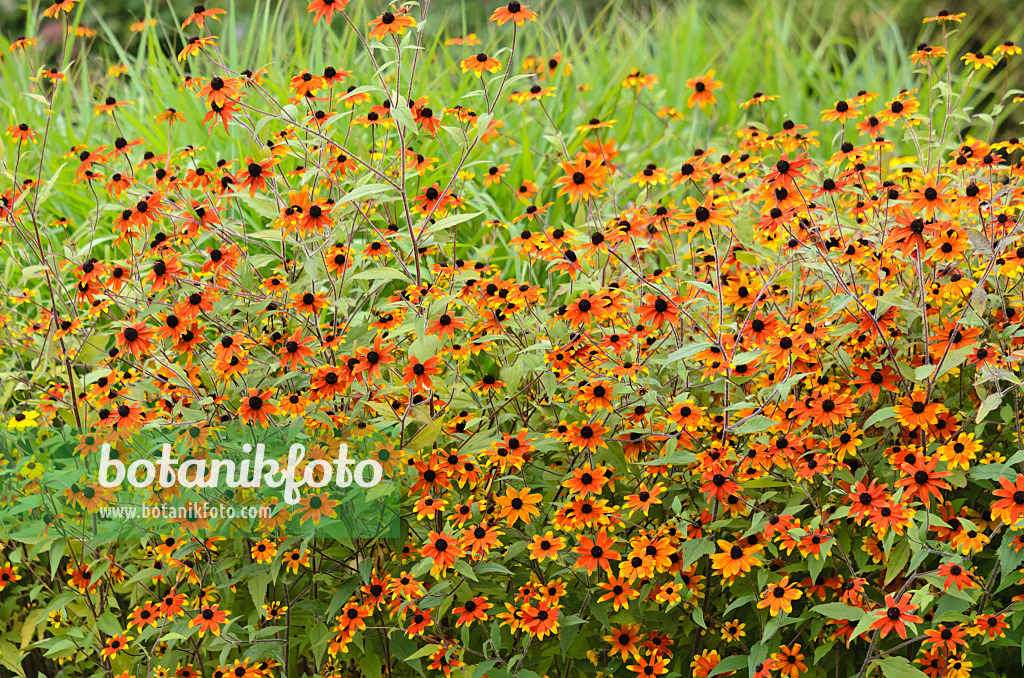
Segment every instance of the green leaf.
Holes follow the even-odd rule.
[[[398,418],[395,412],[389,404],[369,401],[364,401],[363,404],[378,415],[397,422]]]
[[[746,668],[748,664],[748,658],[744,655],[734,655],[722,659],[708,674],[708,678],[712,678],[723,673],[734,671],[740,671]]]
[[[895,419],[895,413],[892,407],[878,409],[865,423],[863,427],[864,429],[868,429],[888,419]]]
[[[14,644],[6,640],[0,639],[0,662],[16,673],[24,678],[25,674],[21,666],[21,653]]]
[[[386,267],[380,267],[358,272],[353,275],[351,279],[382,280],[409,280],[405,273],[397,269]]]
[[[417,129],[414,118],[410,109],[406,106],[394,106],[391,110],[392,116],[403,133],[407,135],[411,134],[416,135]]]
[[[574,616],[569,618],[578,622],[568,625],[564,622],[561,626],[560,634],[560,648],[563,656],[567,656],[570,648],[578,635],[580,628],[579,624],[585,621]],[[570,621],[568,619],[564,621]]]
[[[731,428],[729,431],[737,435],[742,435],[761,432],[779,423],[769,417],[761,415],[756,415],[744,421],[735,427]]]
[[[489,675],[489,672],[498,664],[497,660],[488,660],[476,665],[471,665],[464,668],[462,678],[473,678],[479,675],[480,676]]]
[[[266,593],[270,578],[269,572],[260,572],[250,576],[247,586],[248,590],[253,601],[254,608],[258,610],[262,607],[265,601]]]
[[[432,421],[431,423],[423,426],[405,446],[409,450],[420,450],[432,446],[439,436],[442,428]]]
[[[852,632],[851,639],[857,639],[863,634],[869,631],[871,626],[878,618],[876,615],[866,613],[857,624]]]
[[[251,196],[246,193],[236,193],[235,196],[261,216],[270,219],[275,219],[279,217],[280,213],[276,202],[270,199],[259,196]],[[276,237],[270,239],[280,239],[282,232],[270,230]],[[254,233],[250,237],[256,237]]]
[[[506,575],[513,575],[512,571],[497,563],[489,562],[484,562],[478,566],[476,570],[478,574],[484,574],[494,572]]]
[[[351,580],[342,584],[334,594],[328,606],[325,614],[326,618],[331,619],[335,614],[349,599],[354,592],[357,586],[357,580],[354,576]]]
[[[997,480],[1000,478],[1015,479],[1017,474],[1017,470],[1005,463],[994,463],[990,464],[981,464],[971,467],[970,472],[971,477],[977,480]]]
[[[121,633],[121,628],[116,616],[110,612],[106,612],[99,616],[96,624],[99,630],[109,635],[117,635]]]
[[[44,614],[47,615],[51,612],[62,609],[70,602],[80,597],[78,593],[65,592],[54,597],[44,610]]]
[[[968,346],[962,348],[949,351],[939,366],[939,371],[936,375],[936,380],[945,374],[963,364],[969,356],[976,351],[976,347],[972,346]]]
[[[310,639],[312,652],[317,665],[321,665],[324,654],[330,642],[331,634],[325,623],[321,621],[314,625],[310,632]]]
[[[928,678],[927,674],[922,671],[911,664],[909,660],[901,656],[890,656],[875,661],[874,665],[881,669],[884,678]]]
[[[67,542],[63,540],[56,540],[50,548],[48,555],[50,566],[51,577],[56,577],[56,574],[61,564],[62,558],[66,551],[67,547]]]
[[[380,678],[382,674],[382,660],[376,653],[371,653],[364,656],[359,662],[359,667],[364,678]],[[318,664],[321,662],[318,660]]]
[[[692,618],[697,625],[704,629],[708,628],[707,627],[702,609],[698,606],[694,606],[694,609],[692,614]]]
[[[472,568],[468,563],[463,560],[455,560],[454,565],[455,569],[463,576],[475,582],[479,580]]]
[[[490,631],[490,641],[495,649],[500,649],[503,645],[501,637],[499,622],[495,619],[492,623]]]
[[[21,648],[27,646],[30,642],[37,629],[39,624],[46,616],[41,610],[37,609],[30,612],[23,623],[20,633]]]
[[[404,659],[407,663],[408,661],[428,656],[434,653],[440,646],[436,644],[430,644],[418,650]]]
[[[852,621],[859,621],[866,613],[863,609],[836,602],[831,603],[820,604],[813,607],[812,611],[834,620],[846,619]]]
[[[763,640],[769,640],[777,634],[782,627],[802,621],[800,617],[791,617],[783,612],[772,618],[765,624],[764,631],[762,635]]]
[[[382,194],[391,190],[391,186],[387,184],[371,183],[356,188],[339,199],[338,203],[346,203],[355,202],[370,196]]]
[[[485,113],[478,116],[475,123],[477,124],[475,141],[478,142],[486,133],[493,118],[493,113]]]
[[[427,234],[437,231],[445,230],[454,226],[471,220],[483,214],[482,212],[471,212],[452,215],[438,220],[429,227],[426,231]]]
[[[998,393],[994,393],[987,396],[986,397],[979,407],[975,420],[976,423],[981,423],[989,413],[998,408],[1002,401],[1002,395]]]
[[[823,552],[817,557],[812,557],[807,559],[808,567],[808,574],[812,581],[817,581],[825,565],[825,559],[827,556],[827,552]],[[828,545],[830,550],[831,545],[834,541],[830,540]]]
[[[703,556],[715,553],[716,549],[714,544],[708,539],[702,539],[698,540],[690,540],[683,543],[683,569],[687,568],[698,560]]]
[[[901,541],[894,546],[889,556],[884,583],[888,584],[898,575],[902,572],[909,560],[910,554],[909,542]]]

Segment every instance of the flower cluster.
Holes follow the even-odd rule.
[[[12,41],[8,58],[32,73],[35,91],[7,132],[0,225],[8,267],[0,325],[8,430],[79,426],[83,461],[94,460],[99,445],[149,425],[180,425],[197,451],[226,423],[341,429],[348,444],[370,452],[403,494],[401,540],[297,540],[282,532],[279,513],[264,519],[262,540],[212,538],[191,529],[99,544],[46,532],[41,541],[0,540],[3,665],[60,666],[61,675],[262,677],[302,675],[644,676],[802,676],[834,662],[836,674],[965,678],[974,667],[1007,676],[1020,667],[1024,496],[1020,361],[1024,354],[1024,142],[993,138],[997,117],[1023,99],[1004,87],[990,116],[959,108],[989,70],[1016,68],[1021,49],[1008,41],[986,54],[948,55],[947,35],[964,16],[943,12],[926,20],[933,39],[909,54],[921,80],[836,101],[815,120],[791,120],[773,108],[786,92],[736,99],[712,69],[679,85],[677,109],[658,108],[659,77],[633,69],[618,83],[576,83],[568,54],[545,60],[522,55],[524,38],[543,18],[517,0],[492,11],[493,46],[470,34],[431,47],[424,2],[362,17],[362,1],[312,0],[305,18],[326,46],[343,35],[346,62],[288,73],[234,63],[217,43],[224,10],[195,6],[167,68],[184,69],[179,90],[132,102],[120,67],[101,73],[63,44],[56,66],[43,64],[36,39]],[[749,123],[691,148],[632,137],[630,124],[645,110],[675,140],[680,118],[708,116],[725,104],[744,108]],[[55,159],[61,106],[92,94],[101,81],[106,89],[69,152]],[[0,468],[30,515],[45,514],[33,465]],[[77,0],[58,0],[42,12],[76,33]],[[96,511],[109,501],[100,486],[77,487],[76,502]],[[541,130],[530,149],[517,137],[521,124]],[[330,509],[307,495],[302,508],[319,516]],[[473,92],[430,85],[444,78]]]

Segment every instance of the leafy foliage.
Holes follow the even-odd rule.
[[[63,36],[53,63],[33,36],[12,42],[2,69],[8,86],[25,94],[7,131],[3,160],[4,342],[2,406],[12,431],[82,429],[82,463],[89,464],[97,444],[152,425],[175,425],[201,439],[233,421],[260,430],[297,422],[312,431],[340,429],[349,445],[377,459],[403,492],[401,538],[295,538],[267,519],[262,538],[216,539],[184,529],[134,540],[67,539],[48,531],[2,540],[0,663],[16,675],[113,676],[570,676],[1002,676],[1020,667],[1024,488],[1020,402],[1023,144],[994,134],[1022,103],[1008,76],[1023,58],[1011,41],[960,54],[962,14],[927,17],[923,43],[906,52],[884,31],[853,55],[826,42],[794,63],[770,54],[759,70],[739,59],[698,62],[693,41],[667,41],[656,54],[603,63],[592,54],[637,36],[610,31],[609,44],[546,50],[544,9],[513,2],[495,8],[485,36],[435,34],[428,2],[372,12],[364,2],[314,0],[294,24],[274,2],[257,6],[263,27],[239,40],[232,12],[199,6],[169,34],[159,22],[141,21],[126,45],[82,21],[87,2],[59,0],[41,10]],[[38,492],[37,465],[8,463],[1,471],[8,505],[15,486]],[[794,69],[806,71],[828,103],[789,92]],[[86,511],[99,510],[104,496],[89,487],[73,499]],[[695,21],[649,27],[661,31],[725,29]],[[93,56],[89,47],[103,35],[117,62]],[[768,17],[792,36],[792,14]],[[763,26],[752,21],[740,37],[756,42]]]

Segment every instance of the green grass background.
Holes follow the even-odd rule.
[[[938,25],[920,23],[944,5],[916,0],[893,3],[840,0],[836,2],[735,0],[715,2],[569,1],[530,2],[542,19],[521,32],[514,68],[529,54],[546,60],[559,51],[573,67],[572,78],[557,80],[558,92],[547,106],[565,139],[579,144],[572,127],[594,116],[619,120],[613,134],[627,150],[643,147],[647,161],[674,168],[697,148],[712,145],[724,151],[735,139],[731,132],[747,120],[761,121],[756,109],[745,111],[737,106],[756,91],[780,95],[766,110],[768,126],[776,130],[785,118],[830,131],[838,127],[820,125],[820,111],[864,89],[881,94],[872,111],[903,88],[920,85],[908,56],[919,41],[941,44]],[[61,153],[77,143],[110,144],[107,116],[96,117],[92,105],[109,95],[135,104],[117,113],[124,137],[144,137],[148,147],[164,152],[166,127],[153,124],[153,116],[171,106],[185,113],[189,121],[171,127],[171,146],[206,145],[214,157],[237,158],[262,150],[245,134],[203,130],[204,103],[179,87],[186,74],[207,79],[218,70],[200,57],[178,62],[175,57],[183,42],[178,27],[193,3],[87,0],[76,5],[72,21],[97,30],[96,38],[78,39],[69,47],[75,63],[67,70],[71,82],[55,100],[50,138]],[[354,70],[353,84],[371,84],[372,71],[356,39],[340,19],[329,30],[312,24],[303,2],[219,0],[208,4],[229,10],[221,23],[212,23],[221,50],[234,69],[271,67],[267,87],[282,101],[288,96],[287,79],[305,68],[317,73],[327,65]],[[483,106],[482,99],[466,98],[479,84],[461,73],[457,61],[480,50],[493,53],[509,44],[511,32],[486,21],[496,2],[434,0],[424,30],[425,64],[418,76],[417,93],[430,93],[435,105]],[[478,172],[495,162],[510,162],[512,182],[531,177],[540,184],[560,143],[538,123],[532,108],[502,103],[496,112],[510,143],[498,158],[479,151],[471,158]],[[988,52],[1006,39],[1022,42],[1024,25],[1013,20],[1013,1],[995,0],[985,3],[948,3],[949,10],[969,12],[963,24],[950,24],[949,48],[956,85],[968,72],[958,58],[967,50]],[[25,121],[41,131],[46,119],[44,103],[24,93],[39,93],[34,71],[21,55],[9,55],[3,40],[0,75],[12,96],[0,110],[3,126]],[[60,47],[61,27],[53,21],[35,22],[42,10],[16,11],[11,0],[1,0],[3,37],[10,41],[22,34],[41,38],[34,66],[53,64]],[[686,109],[686,80],[713,68],[725,87],[716,92],[720,103],[703,114]],[[88,190],[56,191],[50,194],[46,212],[83,222],[94,206]],[[963,104],[976,110],[989,110],[1002,94],[1004,59],[994,73],[973,83]],[[659,76],[659,86],[643,92],[639,103],[618,84],[632,67]],[[999,113],[996,139],[1020,135],[1020,104]],[[348,7],[357,26],[363,26],[386,5],[359,0]],[[494,195],[493,212],[509,220],[522,209],[511,195]],[[483,42],[482,47],[444,47],[444,39],[475,31]],[[658,106],[672,106],[685,113],[684,120],[667,123],[653,115]],[[66,160],[49,151],[42,180],[54,176]],[[142,33],[129,31],[132,21],[156,17],[158,26]],[[106,73],[110,63],[125,63],[129,73],[116,79]],[[89,239],[83,224],[67,246],[73,258],[77,241]],[[1020,87],[1024,69],[1018,67],[1007,84]],[[432,140],[416,138],[433,156]],[[280,127],[274,123],[263,130],[264,138]],[[13,146],[0,147],[10,163]],[[930,96],[922,90],[923,108]],[[833,143],[822,134],[822,146]]]

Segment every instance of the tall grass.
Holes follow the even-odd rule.
[[[535,31],[523,32],[520,54],[546,59],[561,52],[573,75],[554,79],[559,99],[550,109],[563,112],[554,121],[561,138],[534,124],[525,125],[514,103],[497,108],[509,144],[506,158],[472,157],[484,167],[498,160],[512,164],[513,176],[532,176],[536,155],[560,154],[563,140],[575,149],[574,126],[591,117],[618,120],[613,136],[627,149],[642,142],[650,162],[673,167],[697,148],[726,144],[725,133],[748,121],[776,128],[785,120],[816,122],[822,109],[866,89],[887,98],[911,83],[914,68],[905,55],[911,50],[889,8],[845,0],[834,4],[757,2],[723,3],[711,10],[705,2],[641,6],[620,0],[613,0],[594,12],[550,2],[550,15]],[[141,137],[154,152],[171,152],[189,145],[203,145],[230,159],[259,150],[256,141],[241,133],[208,132],[199,124],[206,111],[201,101],[180,87],[186,77],[209,78],[221,69],[196,57],[183,64],[173,57],[181,47],[174,5],[160,14],[171,16],[121,42],[114,27],[90,2],[77,5],[76,24],[96,29],[96,38],[69,38],[64,48],[77,57],[50,114],[37,96],[36,70],[51,58],[8,58],[0,62],[0,72],[10,96],[4,126],[24,121],[41,130],[49,116],[52,147],[70,148],[97,123],[91,106],[108,95],[135,103],[118,114],[124,137]],[[298,74],[304,67],[316,72],[329,65],[353,70],[355,84],[370,84],[373,71],[350,31],[314,32],[301,4],[258,0],[250,4],[230,0],[218,48],[232,71],[272,66],[275,74]],[[478,30],[483,47],[444,46],[444,39],[462,34],[476,23],[474,5],[438,3],[425,30],[420,81],[437,105],[483,107],[483,98],[468,79],[456,77],[456,61],[482,48],[493,54],[508,41],[488,24]],[[720,104],[704,113],[686,110],[684,80],[713,69],[729,87],[719,92]],[[70,217],[81,216],[93,206],[83,202],[83,192],[61,192],[67,174],[57,180],[52,205]],[[620,80],[633,68],[658,76],[661,86],[634,96],[630,90],[599,85]],[[761,117],[756,108],[746,111],[736,105],[757,91],[780,95]],[[169,107],[184,112],[187,121],[166,130],[153,124],[153,116]],[[964,105],[979,106],[999,95],[998,85],[971,87]],[[491,218],[510,219],[520,207],[509,198],[495,196]],[[948,48],[956,60],[974,26],[971,19],[952,35]],[[41,179],[54,177],[65,160],[50,152],[42,165]],[[111,54],[128,69],[125,75],[112,76],[101,66]],[[662,105],[685,112],[683,120],[665,121],[654,114]],[[364,26],[373,8],[354,2],[354,21]],[[283,97],[288,82],[270,77],[264,86]],[[14,163],[12,146],[2,147],[7,163]],[[1005,110],[996,124],[1012,124]],[[25,35],[36,35],[36,26],[25,25]],[[72,243],[88,235],[73,233]],[[436,60],[446,68],[428,68]],[[483,245],[485,233],[473,235]],[[272,129],[261,129],[265,141]],[[521,80],[513,89],[529,86]],[[50,54],[62,47],[53,43]]]

